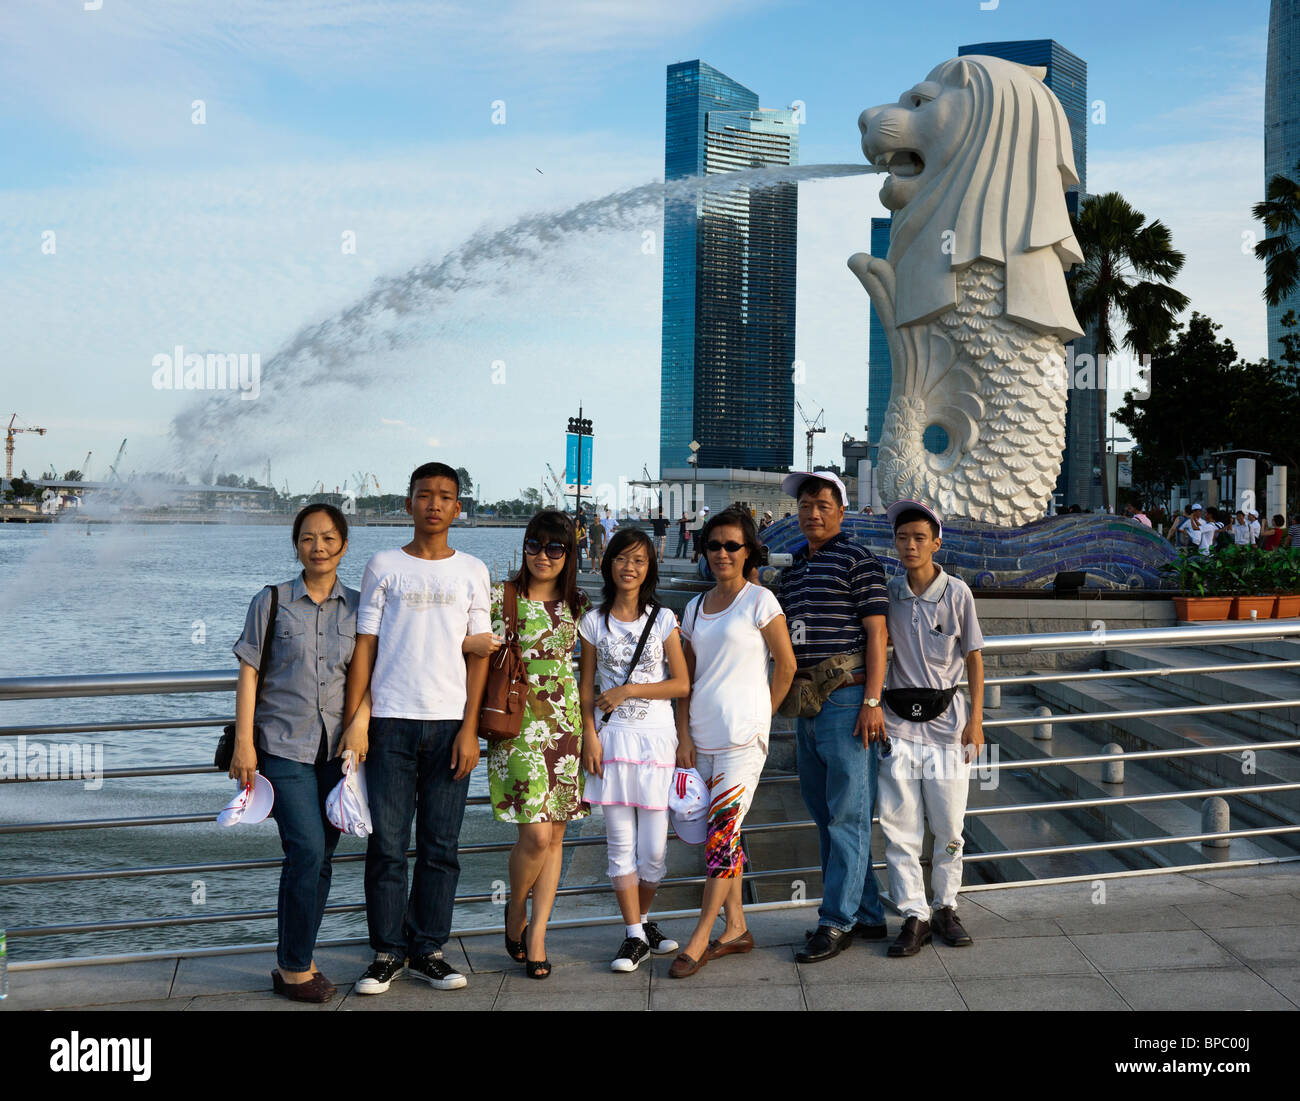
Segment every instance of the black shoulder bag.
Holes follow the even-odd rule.
[[[649,606],[649,617],[646,625],[642,632],[636,648],[630,662],[628,670],[623,685],[627,685],[630,681],[631,676],[644,650],[649,636],[655,625],[661,606],[657,600],[652,600]],[[603,722],[607,724],[611,720],[613,712],[603,714]]]
[[[278,585],[270,585],[271,601],[267,624],[264,633],[254,708],[261,695],[269,666],[278,608]],[[214,757],[214,769],[229,772],[233,758],[236,726],[232,723],[224,726]],[[256,747],[258,731],[254,726],[254,742]]]

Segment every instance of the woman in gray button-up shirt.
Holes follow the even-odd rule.
[[[259,770],[276,790],[273,810],[285,855],[279,888],[277,970],[271,974],[275,990],[293,1000],[327,1002],[337,990],[315,967],[312,954],[330,888],[332,855],[340,834],[324,815],[325,798],[342,777],[342,754],[349,749],[365,760],[369,696],[348,731],[343,730],[344,686],[354,647],[359,592],[339,583],[336,568],[347,548],[347,523],[340,511],[327,504],[308,505],[295,517],[292,539],[303,569],[295,579],[277,585],[278,606],[265,682],[259,686],[259,673],[271,604],[269,587],[251,601],[243,633],[233,649],[240,662],[236,701],[236,736],[230,776],[247,786]]]

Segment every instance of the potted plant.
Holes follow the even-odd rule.
[[[1231,595],[1221,595],[1219,590],[1221,574],[1217,555],[1203,555],[1194,549],[1185,549],[1176,561],[1162,565],[1160,570],[1174,575],[1184,595],[1173,598],[1177,619],[1186,622],[1219,620],[1228,618],[1233,599]]]
[[[1300,617],[1300,548],[1287,548],[1265,553],[1269,556],[1271,569],[1271,590],[1277,594],[1277,602],[1273,614],[1274,618],[1289,618]]]
[[[1233,545],[1218,550],[1215,555],[1218,564],[1216,572],[1220,579],[1218,590],[1221,594],[1234,596],[1229,617],[1236,620],[1263,619],[1271,618],[1276,604],[1271,567],[1263,550],[1252,545]]]

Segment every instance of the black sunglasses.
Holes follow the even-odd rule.
[[[723,542],[716,540],[709,540],[706,545],[707,551],[715,553],[724,549],[729,553],[733,554],[745,548],[745,544],[734,541],[729,541]]]
[[[523,547],[525,554],[532,556],[540,556],[544,550],[547,557],[553,560],[557,560],[565,556],[567,549],[566,544],[558,541],[551,541],[544,545],[537,539],[532,538],[525,540]]]

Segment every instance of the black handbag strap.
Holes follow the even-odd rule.
[[[632,674],[646,646],[649,636],[655,625],[661,606],[658,601],[652,599],[649,606],[648,621],[643,629],[636,648],[629,664],[627,673],[623,682],[624,686],[630,683]],[[612,715],[612,711],[603,716],[603,721],[608,723]]]
[[[258,679],[255,698],[255,712],[257,703],[260,699],[269,667],[279,603],[278,592],[278,585],[269,585],[270,595],[270,607],[267,624],[264,633],[259,664]]]
[[[661,606],[657,600],[652,600],[649,606],[649,617],[646,625],[642,632],[636,648],[631,659],[626,677],[623,683],[625,685],[629,683],[632,674],[644,650],[650,634],[654,627]]]

